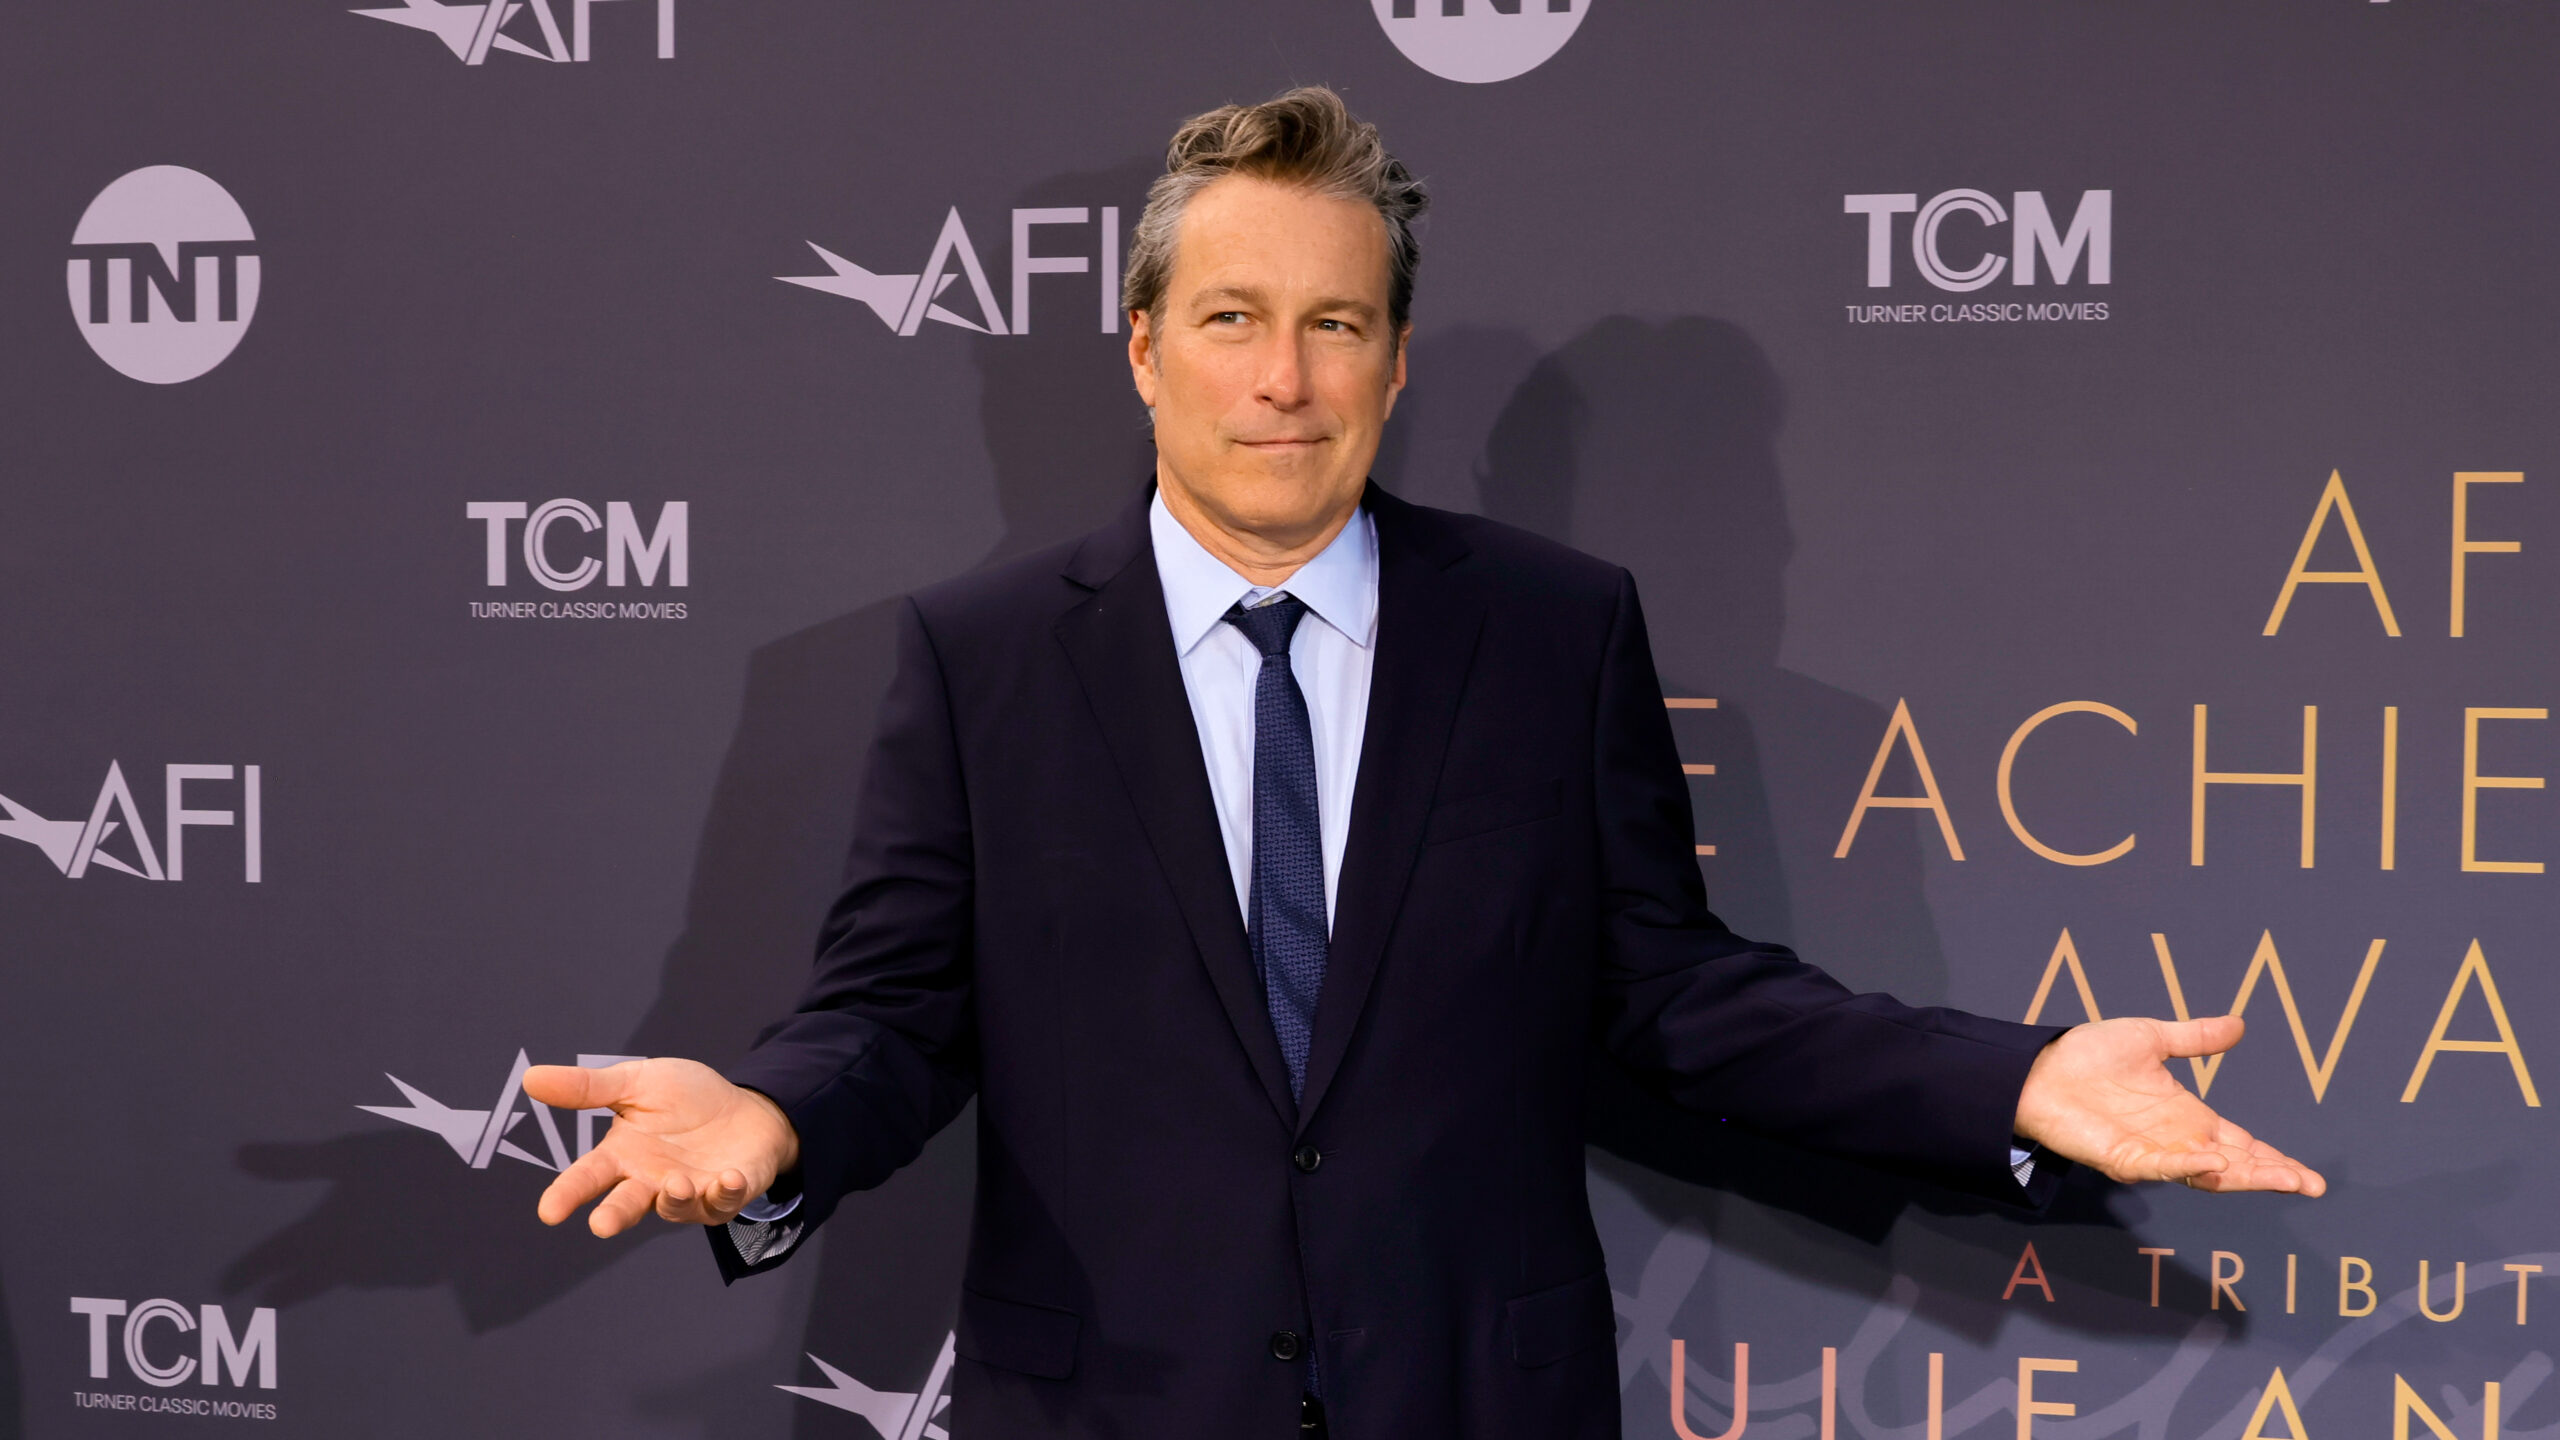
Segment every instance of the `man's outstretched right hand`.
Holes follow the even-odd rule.
[[[723,1224],[798,1162],[798,1137],[780,1107],[765,1095],[732,1084],[708,1066],[687,1059],[653,1058],[595,1068],[549,1065],[528,1068],[524,1089],[534,1100],[563,1109],[610,1108],[617,1117],[602,1142],[561,1173],[542,1195],[537,1211],[544,1224],[557,1225],[588,1201],[603,1196],[590,1215],[590,1229],[602,1238],[626,1231],[652,1210],[673,1223]]]

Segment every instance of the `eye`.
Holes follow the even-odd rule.
[[[1212,324],[1223,324],[1231,322],[1241,322],[1247,319],[1243,311],[1228,310],[1214,313],[1210,318]]]

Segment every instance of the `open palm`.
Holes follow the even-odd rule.
[[[2246,1027],[2236,1015],[2175,1022],[2144,1019],[2104,1020],[2075,1027],[2046,1047],[2034,1063],[2019,1101],[2016,1133],[2064,1157],[2092,1166],[2118,1181],[2177,1180],[2199,1189],[2222,1192],[2262,1190],[2321,1195],[2327,1187],[2323,1176],[2226,1120],[2177,1082],[2166,1066],[2168,1059],[2217,1054],[2237,1044]]]
[[[525,1092],[543,1103],[566,1109],[611,1108],[617,1117],[602,1142],[556,1177],[538,1204],[543,1223],[557,1225],[588,1200],[602,1196],[588,1222],[595,1235],[608,1237],[629,1228],[653,1210],[670,1222],[722,1224],[796,1162],[797,1138],[778,1106],[762,1094],[733,1085],[708,1066],[684,1059],[654,1058],[598,1068],[539,1066],[527,1069]]]

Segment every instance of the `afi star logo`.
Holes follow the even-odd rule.
[[[949,212],[921,273],[877,274],[813,242],[805,242],[832,271],[827,275],[773,277],[783,282],[861,301],[896,335],[913,337],[927,320],[989,335],[1027,334],[1031,325],[1031,279],[1035,274],[1099,274],[1099,333],[1118,333],[1120,289],[1119,209],[1100,206],[1098,222],[1087,207],[1018,208],[1011,211],[1011,312],[1009,325],[956,206]],[[1098,223],[1097,247],[1093,254],[1032,254],[1035,227],[1083,227]],[[972,319],[937,302],[944,292],[965,275],[978,318]]]
[[[238,826],[242,831],[244,881],[258,884],[262,877],[261,766],[238,766],[240,811],[188,808],[186,788],[190,782],[233,782],[236,768],[230,765],[166,765],[162,839],[158,847],[139,813],[135,797],[118,762],[111,761],[87,819],[47,819],[25,805],[0,794],[0,836],[33,845],[67,878],[79,880],[98,867],[148,881],[182,881],[185,868],[185,831],[190,828]]]
[[[876,1391],[812,1354],[808,1357],[833,1382],[827,1387],[781,1385],[778,1389],[862,1416],[884,1440],[948,1440],[948,1430],[934,1422],[950,1401],[945,1391],[954,1360],[955,1337],[947,1336],[921,1393]]]
[[[590,58],[591,8],[615,0],[570,0],[571,28],[565,41],[550,0],[488,0],[484,3],[447,3],[441,0],[404,0],[400,5],[349,12],[432,33],[465,65],[481,66],[493,50],[554,62],[587,62]],[[674,0],[657,0],[657,56],[663,60],[674,57]],[[529,10],[538,30],[540,50],[504,32],[506,28]]]
[[[438,1134],[469,1167],[486,1170],[495,1156],[502,1155],[548,1170],[564,1170],[572,1160],[551,1109],[523,1095],[522,1081],[529,1064],[528,1053],[520,1048],[491,1108],[483,1110],[450,1108],[395,1076],[385,1075],[411,1102],[403,1106],[360,1105],[355,1108]],[[576,1111],[575,1156],[585,1156],[594,1146],[594,1123],[598,1117],[610,1122],[613,1112],[607,1108]],[[529,1114],[535,1118],[548,1158],[534,1155],[504,1137]],[[580,1054],[575,1061],[579,1066],[598,1067],[641,1058],[636,1056]]]

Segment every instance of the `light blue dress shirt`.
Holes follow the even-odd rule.
[[[1306,702],[1312,732],[1328,923],[1332,918],[1368,707],[1378,607],[1378,560],[1373,518],[1360,509],[1330,543],[1278,586],[1257,586],[1219,560],[1170,515],[1160,493],[1149,509],[1153,549],[1187,696],[1195,721],[1241,915],[1248,901],[1251,880],[1255,686],[1262,660],[1252,642],[1222,618],[1234,605],[1258,606],[1286,592],[1306,605],[1315,624],[1301,622],[1292,635],[1289,662]]]

